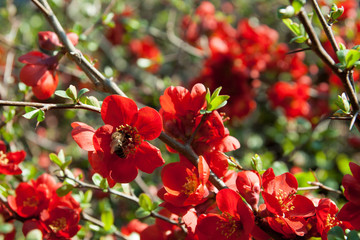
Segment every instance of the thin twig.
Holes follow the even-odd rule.
[[[95,112],[100,113],[100,108],[80,103],[74,104],[62,104],[48,103],[28,102],[14,101],[0,100],[0,106],[15,106],[24,107],[28,106],[38,108],[45,111],[53,109],[82,109],[89,110]]]
[[[286,53],[287,55],[296,53],[301,52],[308,51],[306,50],[311,50],[312,48],[311,47],[307,47],[307,48],[298,49],[291,51],[290,51]]]
[[[318,189],[322,189],[328,191],[328,192],[332,192],[342,195],[343,193],[339,190],[334,189],[324,185],[322,183],[318,182],[314,182],[308,181],[307,183],[310,185],[312,185],[318,188]]]
[[[81,218],[86,221],[91,222],[93,224],[98,226],[102,228],[104,227],[104,223],[98,219],[97,219],[82,211],[81,214]],[[125,240],[129,240],[131,238],[129,238],[124,235],[118,230],[116,230],[113,234],[121,239]]]

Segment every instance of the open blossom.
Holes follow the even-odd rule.
[[[350,201],[344,205],[341,209],[338,215],[339,220],[349,221],[350,223],[355,229],[360,230],[360,166],[350,161],[349,165],[352,173],[352,175],[347,174],[343,177],[342,184],[345,189],[344,193],[345,197]]]
[[[13,175],[18,175],[22,173],[22,171],[19,167],[18,164],[22,162],[25,158],[26,154],[26,152],[22,150],[21,151],[13,152],[6,152],[6,146],[4,142],[0,140],[0,174]]]
[[[288,238],[291,238],[296,236],[304,236],[307,232],[306,224],[307,224],[305,217],[310,217],[315,215],[315,208],[313,202],[305,196],[295,194],[297,193],[298,183],[295,177],[289,173],[285,173],[276,177],[271,167],[264,173],[262,178],[264,191],[262,193],[266,206],[266,210],[270,213],[270,217],[266,217],[269,224],[274,230],[279,232]]]
[[[248,206],[244,203],[239,194],[234,191],[230,189],[224,189],[220,190],[216,197],[216,201],[219,209],[222,213],[220,214],[210,213],[202,215],[198,218],[198,224],[196,228],[196,233],[199,240],[216,240],[225,239],[232,240],[239,239],[241,240],[250,239],[250,234],[254,227],[254,216],[252,212]]]
[[[230,135],[228,130],[224,125],[223,115],[215,111],[209,114],[202,120],[203,116],[199,111],[205,108],[206,104],[205,100],[206,90],[204,84],[196,84],[190,91],[182,87],[170,87],[166,89],[164,93],[160,98],[160,103],[162,107],[160,113],[163,119],[164,131],[179,141],[183,143],[190,139],[197,128],[197,131],[192,141],[191,146],[198,155],[203,155],[211,169],[218,177],[222,177],[226,172],[228,167],[227,158],[222,152],[232,151],[240,147],[239,141]]]
[[[170,163],[165,166],[162,170],[161,175],[164,186],[166,192],[164,195],[164,200],[174,205],[179,207],[183,206],[196,205],[206,200],[206,198],[209,193],[206,184],[208,180],[209,176],[209,167],[206,162],[201,155],[199,158],[198,170],[193,166],[191,168],[187,166],[180,162]]]
[[[73,130],[71,134],[80,147],[89,152],[89,161],[94,170],[108,180],[123,183],[130,182],[135,179],[138,173],[138,169],[147,173],[152,173],[154,169],[164,164],[164,161],[161,156],[160,150],[144,140],[152,140],[156,138],[160,135],[162,128],[161,117],[157,111],[149,107],[138,109],[134,101],[128,98],[115,95],[105,97],[101,110],[101,116],[105,125],[96,130],[86,124],[76,122],[72,124]]]

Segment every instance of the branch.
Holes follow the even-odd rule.
[[[95,225],[100,226],[98,227],[104,228],[104,223],[101,221],[93,217],[82,211],[81,214],[81,218],[86,221],[90,222]],[[113,234],[117,237],[121,238],[120,239],[128,240],[131,239],[127,237],[120,232],[121,231],[116,230]]]
[[[312,49],[322,60],[325,64],[329,66],[332,70],[341,80],[351,104],[353,112],[358,112],[360,109],[359,103],[354,89],[351,84],[352,74],[352,70],[347,70],[343,71],[336,66],[334,61],[324,49],[321,44],[319,39],[315,32],[315,31],[310,21],[304,8],[302,8],[298,15],[299,21],[303,24],[305,29],[309,36],[310,41],[306,42]],[[359,132],[360,130],[360,122],[355,120],[355,124]],[[334,43],[334,39],[332,43],[333,44],[337,46],[336,42]],[[311,1],[317,1],[313,0]]]
[[[41,11],[44,15],[52,27],[62,43],[71,59],[76,62],[76,63],[85,73],[97,88],[106,92],[123,96],[126,96],[111,79],[107,78],[98,71],[83,55],[79,50],[75,48],[71,41],[68,38],[63,28],[47,2],[46,0],[41,0],[42,4],[37,0],[31,0]]]
[[[48,103],[28,102],[14,101],[0,100],[0,106],[15,106],[24,107],[28,106],[38,108],[45,111],[53,109],[82,109],[89,110],[95,112],[100,113],[100,108],[80,103],[74,104],[62,104]]]
[[[322,183],[318,182],[309,182],[311,181],[307,182],[308,184],[312,185],[318,189],[320,189],[325,190],[329,192],[333,192],[339,194],[339,195],[343,195],[343,193],[339,190],[334,189],[324,185]],[[305,189],[306,191],[306,188],[300,188],[297,190],[303,190]]]

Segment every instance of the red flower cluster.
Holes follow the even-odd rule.
[[[148,71],[152,73],[154,73],[158,71],[160,67],[160,65],[162,61],[162,55],[159,49],[156,45],[152,38],[149,36],[145,36],[144,38],[140,39],[132,39],[129,44],[130,51],[131,53],[137,61],[146,60],[144,61],[149,61],[149,63],[146,62],[142,64],[144,64],[144,68]]]
[[[0,174],[11,175],[18,175],[22,173],[22,171],[19,167],[18,164],[22,162],[25,158],[26,156],[26,152],[22,150],[21,151],[13,152],[6,152],[6,146],[4,142],[0,140]]]
[[[35,96],[39,99],[44,100],[50,98],[55,91],[58,84],[58,77],[55,72],[58,65],[59,61],[63,54],[61,51],[55,56],[50,56],[46,54],[42,53],[38,51],[32,51],[18,58],[19,61],[26,64],[20,71],[20,80],[28,86],[32,87],[33,92]],[[56,34],[52,32],[39,32],[39,42],[40,48],[46,51],[52,51],[56,50],[62,46]],[[76,45],[78,41],[78,36],[74,33],[69,33],[68,36],[74,45]]]
[[[205,86],[201,84],[196,84],[190,92],[186,89],[182,87],[170,87],[165,90],[164,94],[160,98],[160,102],[161,106],[160,113],[163,119],[163,125],[164,131],[182,143],[185,143],[192,139],[191,146],[198,155],[203,155],[211,170],[220,177],[224,176],[228,168],[227,157],[222,153],[235,150],[241,146],[238,140],[229,135],[229,130],[224,126],[222,116],[216,110],[210,114],[205,116],[200,114],[200,110],[206,107],[205,99],[206,91]]]
[[[338,219],[345,221],[349,221],[355,229],[360,230],[360,166],[350,161],[349,165],[353,175],[348,174],[343,177],[342,184],[345,189],[344,194],[349,202],[344,205],[341,209],[338,215]]]
[[[289,118],[294,118],[300,116],[307,116],[310,112],[310,106],[308,102],[310,95],[309,96],[310,90],[310,86],[304,83],[299,83],[295,82],[291,83],[287,82],[277,82],[269,89],[268,96],[274,108],[278,107],[282,107],[285,111],[285,115]]]
[[[12,210],[16,212],[20,216],[29,220],[24,221],[23,230],[24,235],[34,229],[39,229],[42,231],[44,239],[68,239],[74,236],[79,231],[80,227],[78,223],[80,219],[80,206],[72,197],[70,193],[64,197],[60,197],[56,194],[56,190],[62,185],[60,183],[56,183],[53,177],[47,174],[42,174],[36,181],[32,180],[29,183],[23,182],[19,184],[15,191],[15,196],[8,196],[8,203]]]
[[[251,113],[256,107],[256,103],[254,99],[256,93],[255,91],[261,84],[261,74],[266,71],[276,78],[282,72],[290,72],[294,79],[298,79],[307,73],[307,67],[303,62],[304,55],[300,53],[289,55],[285,54],[290,51],[285,44],[277,44],[278,33],[274,30],[264,25],[255,26],[247,20],[241,20],[237,25],[237,29],[235,29],[227,22],[222,18],[216,17],[214,6],[209,2],[203,0],[197,10],[195,16],[198,21],[192,20],[187,16],[183,21],[183,28],[186,29],[186,39],[197,47],[201,48],[200,41],[200,35],[205,34],[209,40],[208,44],[210,52],[208,57],[205,62],[204,67],[200,75],[192,81],[192,84],[199,83],[203,83],[213,91],[219,85],[223,86],[223,92],[231,97],[232,101],[223,109],[229,116],[241,118],[245,117]]]
[[[132,11],[129,7],[125,7],[125,8],[122,13],[116,14],[115,14],[113,18],[114,26],[109,28],[106,33],[106,38],[114,45],[119,45],[123,43],[123,38],[127,31],[124,22],[126,18],[131,17],[132,13]]]
[[[161,117],[157,111],[149,107],[145,107],[139,110],[133,100],[115,95],[105,97],[101,109],[101,116],[105,125],[96,130],[84,123],[78,122],[72,123],[72,135],[74,139],[81,148],[89,152],[89,161],[94,170],[108,180],[110,186],[114,186],[115,182],[124,183],[130,182],[136,178],[139,169],[144,172],[148,173],[152,173],[154,169],[163,165],[164,161],[161,156],[160,150],[144,140],[152,140],[158,137],[162,130]]]

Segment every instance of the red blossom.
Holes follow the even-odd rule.
[[[295,235],[304,236],[307,232],[306,225],[307,223],[305,217],[312,217],[315,213],[315,208],[313,202],[305,196],[295,194],[297,193],[298,183],[295,177],[289,173],[285,173],[276,177],[271,167],[263,175],[263,187],[264,191],[262,193],[266,206],[266,210],[272,214],[272,216],[267,218],[268,223],[272,228],[288,237],[294,237]]]
[[[0,174],[11,175],[18,175],[22,173],[22,171],[18,165],[20,163],[24,160],[26,156],[26,152],[22,150],[21,151],[13,152],[6,152],[6,146],[4,142],[0,140]]]
[[[242,239],[246,240],[250,239],[250,234],[254,226],[254,216],[250,209],[242,200],[240,196],[234,191],[230,189],[224,189],[220,190],[216,197],[216,201],[219,209],[222,213],[221,215],[213,213],[205,214],[200,216],[198,220],[198,224],[196,228],[196,234],[199,240],[208,240],[229,239],[233,240],[238,239],[242,240]]]
[[[58,64],[58,57],[54,56],[52,57],[37,51],[32,51],[18,58],[19,61],[26,64],[20,71],[20,80],[27,85],[32,87],[34,94],[37,98],[42,100],[47,99],[54,93],[58,84],[58,78],[55,72]]]
[[[360,230],[360,173],[360,166],[352,162],[349,163],[349,164],[352,175],[347,174],[343,177],[342,184],[345,189],[344,194],[349,202],[344,205],[341,209],[338,215],[339,220],[348,221],[355,229]]]
[[[164,161],[161,156],[160,150],[144,140],[152,140],[156,138],[160,135],[162,129],[161,118],[157,111],[149,107],[145,107],[139,110],[133,100],[119,96],[113,95],[105,98],[101,109],[101,115],[105,125],[96,130],[86,124],[77,122],[72,124],[73,130],[71,134],[80,147],[89,152],[89,161],[94,170],[101,175],[108,179],[110,185],[114,185],[116,181],[121,183],[130,182],[136,178],[139,169],[144,172],[148,173],[152,173],[154,169],[164,164]]]
[[[162,62],[162,55],[159,49],[156,45],[152,38],[149,36],[147,36],[142,39],[134,39],[129,43],[129,47],[131,52],[135,57],[137,60],[141,58],[146,59],[150,61],[149,66],[148,66],[144,68],[150,72],[154,73],[158,71],[160,67],[160,63]]]
[[[183,207],[181,206],[197,205],[205,200],[209,192],[206,186],[209,176],[209,167],[206,162],[201,155],[199,158],[198,172],[195,167],[189,168],[180,162],[172,163],[168,164],[162,169],[161,176],[165,189],[167,193],[164,194],[164,200],[176,206]]]
[[[245,198],[245,199],[250,205],[253,209],[257,210],[258,208],[259,196],[261,189],[261,179],[259,173],[255,171],[242,171],[237,174],[237,177],[236,182],[237,188],[241,196]]]

